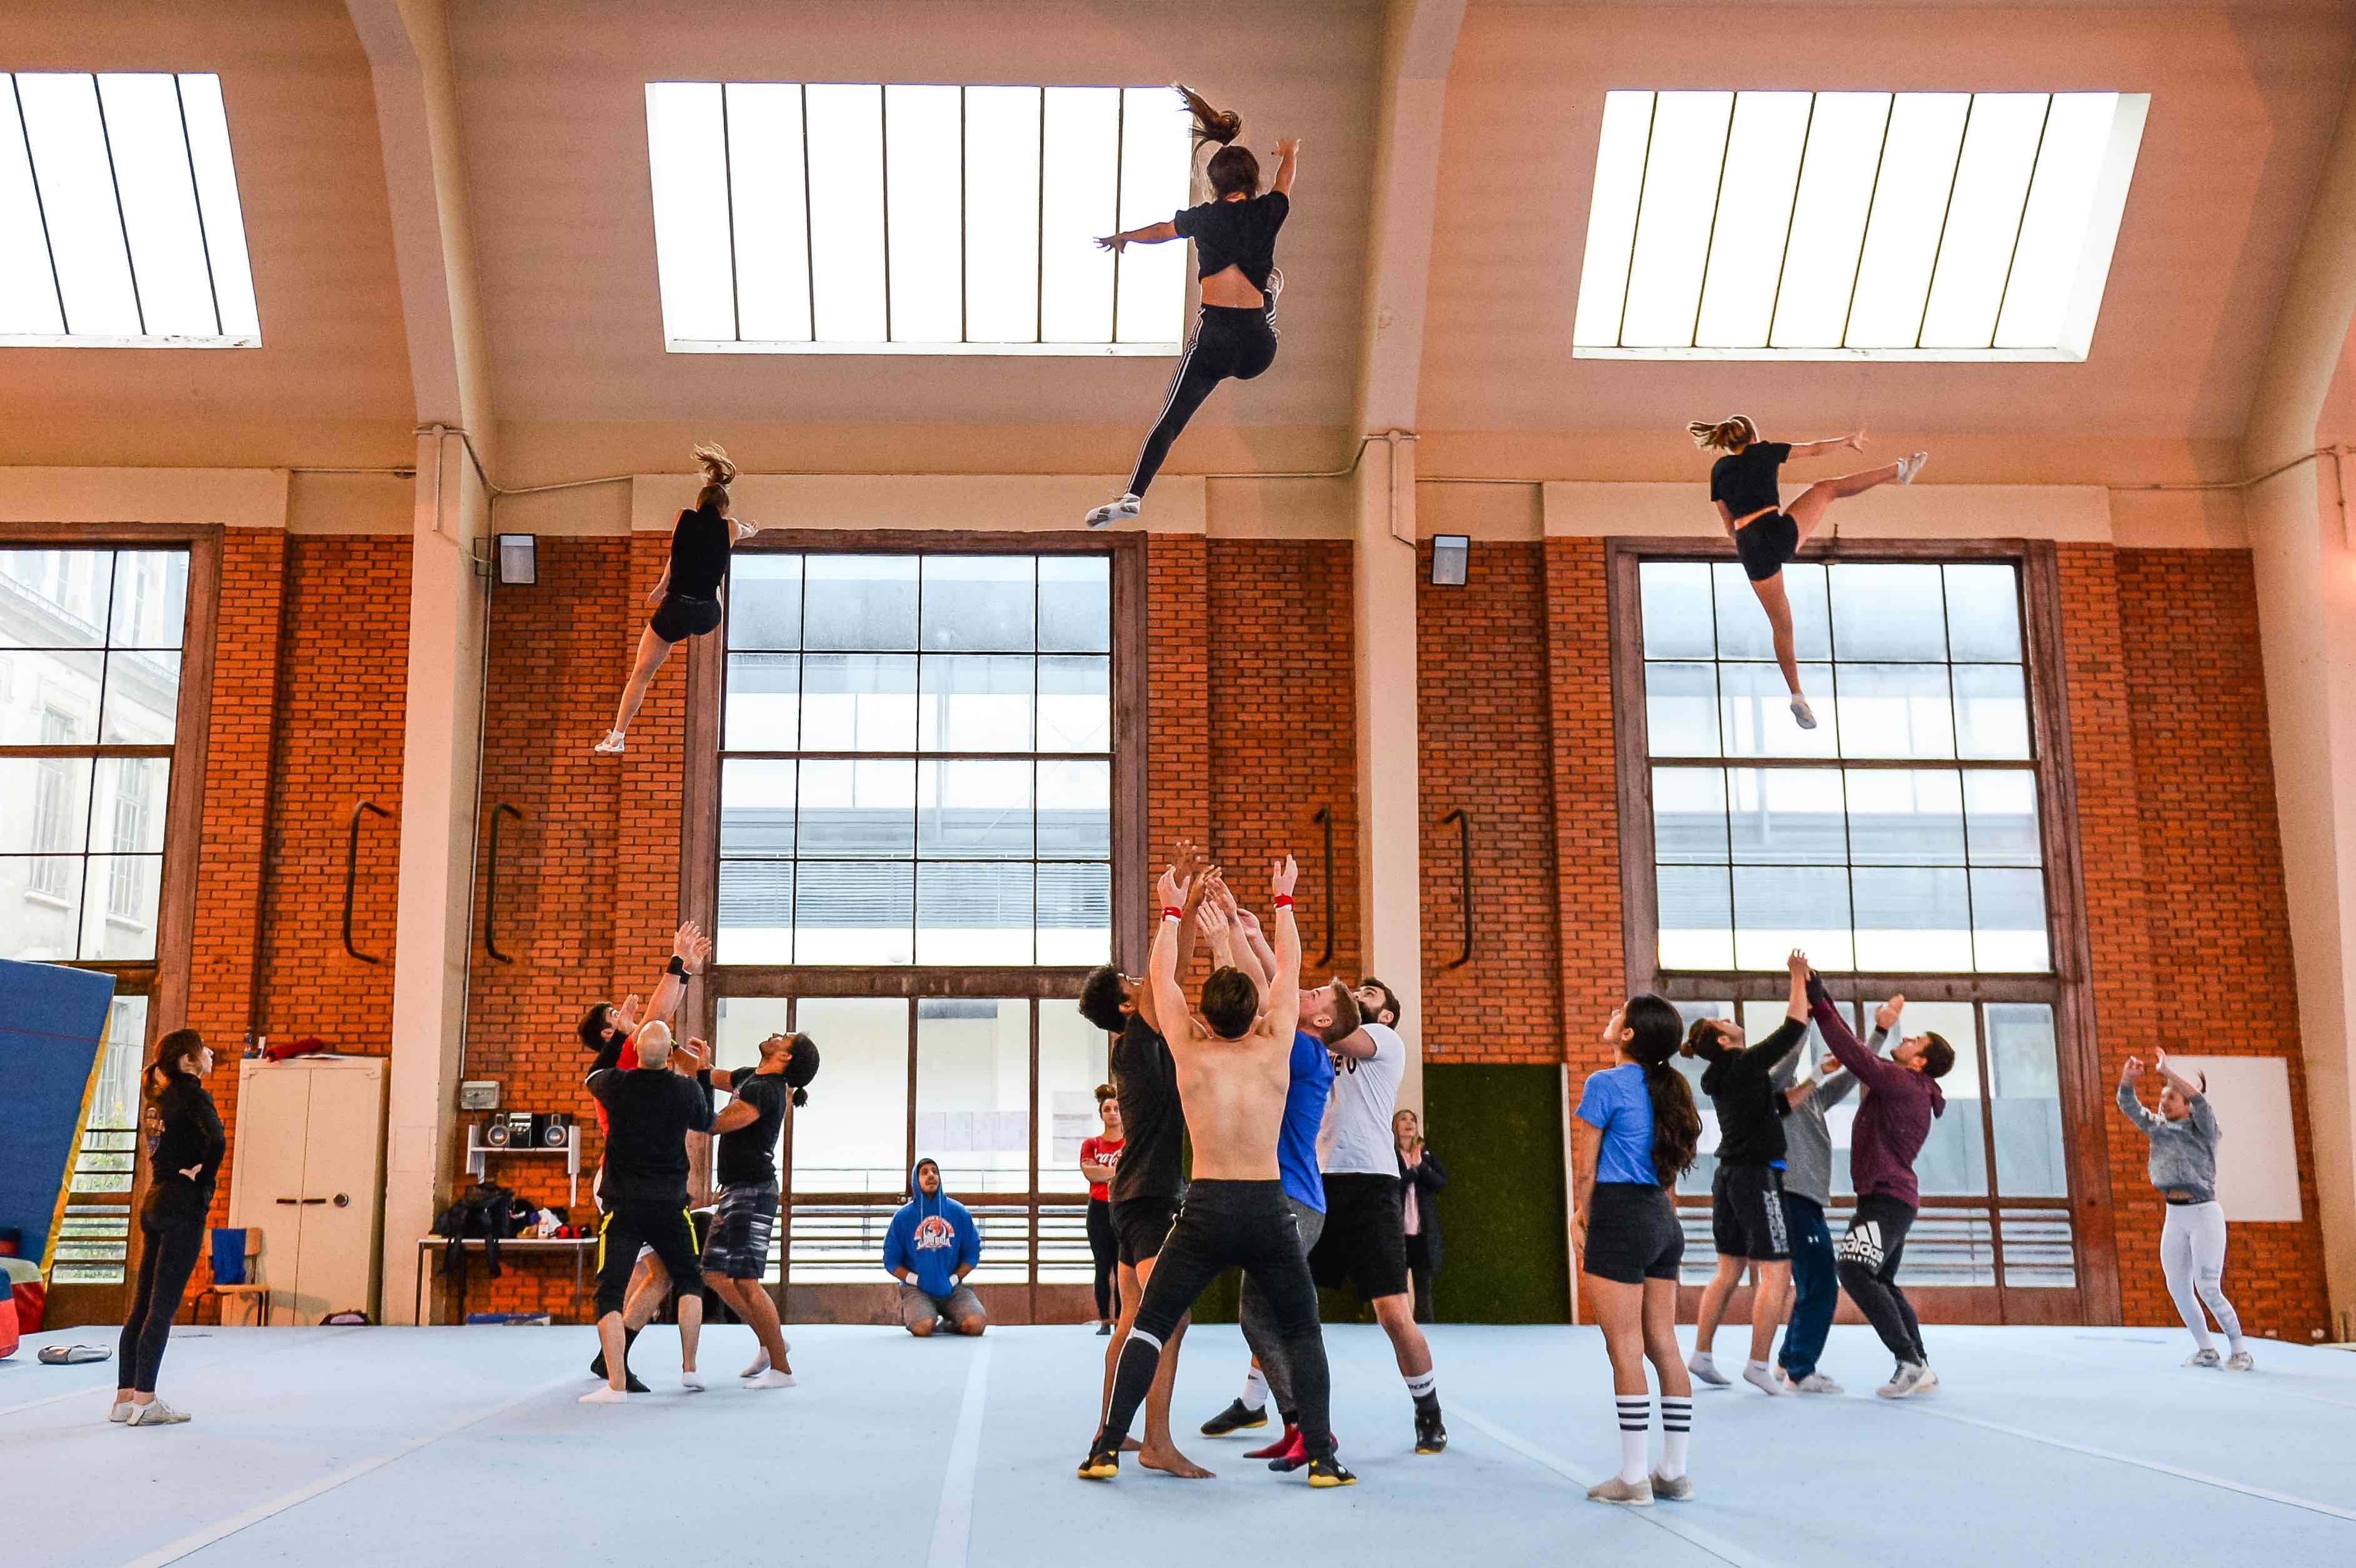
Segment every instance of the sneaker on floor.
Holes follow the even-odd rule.
[[[1713,1387],[1730,1387],[1731,1381],[1716,1368],[1711,1355],[1707,1352],[1697,1352],[1688,1360],[1687,1370],[1692,1376]]]
[[[1300,1445],[1300,1436],[1296,1427],[1287,1422],[1279,1437],[1272,1443],[1261,1448],[1248,1452],[1244,1457],[1249,1459],[1276,1459]]]
[[[1112,1333],[1113,1324],[1109,1321],[1102,1321],[1095,1331],[1097,1337],[1108,1337]]]
[[[1921,1368],[1921,1374],[1911,1392],[1911,1395],[1921,1395],[1937,1392],[1941,1386],[1939,1378],[1934,1369],[1926,1364]]]
[[[144,1405],[134,1405],[125,1423],[130,1425],[138,1426],[187,1423],[193,1418],[188,1413],[176,1409],[157,1398]]]
[[[579,1397],[577,1403],[605,1404],[624,1403],[628,1396],[626,1392],[613,1390],[610,1386],[605,1386]]]
[[[1311,1488],[1319,1489],[1356,1485],[1357,1478],[1332,1455],[1308,1462],[1308,1480]]]
[[[2254,1370],[2254,1360],[2251,1353],[2245,1349],[2233,1352],[2224,1362],[2224,1370],[2240,1372],[2247,1372]]]
[[[1887,1399],[1898,1399],[1909,1397],[1918,1391],[1927,1375],[1927,1368],[1912,1363],[1900,1363],[1889,1382],[1877,1389],[1877,1396]]]
[[[113,1424],[126,1423],[136,1407],[133,1401],[126,1400],[112,1403],[107,1421]]]
[[[2222,1358],[2214,1348],[2198,1349],[2182,1363],[2185,1368],[2215,1369],[2222,1366]]]
[[[794,1387],[798,1384],[795,1376],[789,1372],[780,1372],[771,1369],[766,1369],[758,1374],[744,1381],[741,1386],[749,1389],[760,1390]]]
[[[1842,1386],[1821,1372],[1814,1372],[1789,1384],[1791,1391],[1797,1394],[1807,1394],[1837,1396],[1844,1392]]]
[[[1807,700],[1804,696],[1794,695],[1790,698],[1789,705],[1792,715],[1799,728],[1804,731],[1813,731],[1817,726],[1817,721]]]
[[[624,753],[626,746],[626,735],[618,731],[607,732],[604,738],[593,747],[593,754],[619,755]]]
[[[680,1376],[681,1386],[688,1392],[699,1393],[706,1391],[707,1386],[699,1371],[683,1370]]]
[[[1275,1473],[1290,1473],[1310,1463],[1310,1457],[1306,1453],[1304,1441],[1296,1428],[1290,1440],[1282,1452],[1268,1461],[1268,1467]]]
[[[769,1356],[765,1349],[758,1351],[753,1361],[742,1371],[738,1374],[740,1378],[747,1380],[757,1377],[770,1370],[771,1364]]]
[[[1091,1480],[1108,1481],[1118,1477],[1119,1467],[1119,1449],[1116,1446],[1092,1450],[1076,1469],[1077,1478]]]
[[[1257,1409],[1244,1404],[1238,1397],[1221,1412],[1203,1424],[1199,1429],[1202,1435],[1215,1437],[1225,1436],[1240,1430],[1254,1430],[1264,1428],[1268,1424],[1268,1416],[1264,1406]]]
[[[1092,528],[1102,528],[1116,521],[1134,519],[1141,513],[1141,498],[1134,494],[1126,493],[1115,501],[1090,509],[1085,516],[1086,525]]]
[[[1693,1483],[1689,1474],[1680,1476],[1672,1479],[1656,1471],[1651,1476],[1649,1483],[1655,1499],[1683,1502],[1692,1500],[1695,1495]]]
[[[1929,453],[1925,451],[1918,451],[1899,461],[1897,479],[1900,484],[1910,485],[1927,462]]]
[[[1418,1411],[1415,1419],[1415,1452],[1419,1455],[1436,1455],[1445,1451],[1448,1439],[1440,1411],[1436,1407],[1429,1412]]]
[[[1742,1375],[1743,1380],[1765,1393],[1776,1397],[1787,1397],[1793,1392],[1775,1370],[1762,1363],[1746,1363]]]
[[[1589,1488],[1587,1495],[1590,1500],[1633,1507],[1649,1507],[1654,1505],[1655,1496],[1650,1479],[1631,1483],[1615,1475]]]

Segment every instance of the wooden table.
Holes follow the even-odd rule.
[[[507,1238],[498,1243],[502,1252],[540,1253],[570,1251],[573,1257],[573,1282],[572,1309],[576,1319],[580,1317],[585,1258],[597,1243],[595,1236],[565,1238]],[[450,1238],[428,1234],[418,1239],[419,1263],[415,1308],[416,1322],[424,1323],[426,1286],[431,1275],[429,1250],[438,1252],[449,1245]],[[466,1238],[459,1244],[469,1252],[482,1252],[487,1244],[482,1238]]]

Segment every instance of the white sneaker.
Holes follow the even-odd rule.
[[[1794,1393],[1837,1396],[1844,1392],[1843,1387],[1820,1372],[1813,1372],[1804,1378],[1789,1384]]]
[[[1655,1499],[1670,1501],[1691,1501],[1695,1495],[1694,1485],[1689,1474],[1671,1478],[1655,1470],[1652,1475],[1649,1482]]]
[[[1920,1395],[1937,1392],[1941,1385],[1936,1371],[1926,1365],[1920,1369],[1920,1375],[1910,1392],[1910,1396]]]
[[[1635,1507],[1654,1507],[1655,1495],[1649,1479],[1631,1483],[1614,1476],[1590,1488],[1587,1494],[1590,1500]]]
[[[1794,695],[1790,698],[1790,710],[1797,725],[1804,731],[1813,731],[1817,725],[1817,721],[1808,702],[1804,696]]]
[[[2251,1353],[2245,1349],[2233,1352],[2224,1362],[2224,1370],[2239,1372],[2247,1372],[2254,1370],[2254,1361]]]
[[[691,1392],[705,1392],[707,1386],[699,1371],[686,1370],[681,1372],[680,1381],[684,1389]]]
[[[1116,501],[1090,509],[1084,519],[1090,528],[1101,528],[1114,522],[1133,519],[1141,513],[1141,498],[1134,494],[1125,493]]]
[[[108,1419],[111,1424],[123,1424],[127,1422],[136,1407],[133,1402],[126,1400],[115,1402],[112,1404]]]
[[[1928,451],[1917,451],[1900,460],[1897,465],[1898,469],[1897,481],[1902,485],[1910,485],[1927,463]]]
[[[626,737],[622,731],[609,731],[604,738],[593,747],[593,753],[603,755],[620,755],[625,752]]]
[[[1743,1380],[1769,1395],[1778,1397],[1789,1396],[1792,1391],[1783,1381],[1776,1371],[1764,1362],[1747,1362],[1742,1374]]]
[[[744,1381],[742,1386],[748,1389],[763,1389],[789,1388],[797,1386],[797,1380],[792,1373],[766,1370],[757,1375]]]
[[[1711,1354],[1707,1352],[1697,1352],[1688,1360],[1687,1368],[1692,1376],[1713,1387],[1730,1387],[1731,1381],[1716,1368]]]
[[[1900,1399],[1909,1397],[1917,1392],[1927,1374],[1927,1368],[1912,1363],[1900,1363],[1889,1382],[1877,1389],[1877,1396],[1887,1399]]]
[[[625,1392],[615,1390],[607,1385],[578,1397],[577,1403],[605,1404],[623,1403],[629,1397]]]
[[[135,1405],[127,1419],[126,1424],[137,1426],[187,1423],[193,1418],[188,1413],[177,1410],[157,1398],[145,1405]]]
[[[2182,1363],[2185,1368],[2211,1369],[2219,1368],[2222,1363],[2220,1354],[2214,1348],[2198,1349]]]

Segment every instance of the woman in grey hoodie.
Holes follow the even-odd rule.
[[[2139,1102],[2135,1081],[2144,1066],[2138,1058],[2127,1059],[2115,1095],[2121,1111],[2151,1140],[2147,1174],[2168,1205],[2161,1243],[2161,1261],[2169,1293],[2197,1347],[2186,1366],[2249,1371],[2255,1364],[2244,1341],[2237,1315],[2221,1288],[2228,1227],[2215,1195],[2215,1148],[2222,1135],[2205,1096],[2205,1074],[2197,1084],[2169,1069],[2165,1052],[2157,1052],[2152,1068],[2165,1080],[2158,1115]],[[2210,1333],[2204,1307],[2227,1336],[2229,1354],[2222,1362]]]

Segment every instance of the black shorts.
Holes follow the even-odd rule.
[[[1799,539],[1797,522],[1786,514],[1777,510],[1758,517],[1734,530],[1734,544],[1749,581],[1759,581],[1776,576],[1797,553]]]
[[[1580,1264],[1584,1272],[1614,1283],[1635,1285],[1649,1279],[1676,1280],[1685,1243],[1673,1198],[1665,1188],[1645,1183],[1598,1182],[1592,1189],[1588,1216],[1586,1248]]]
[[[641,1244],[651,1246],[679,1289],[701,1292],[696,1229],[686,1208],[625,1202],[607,1208],[599,1227],[595,1304],[599,1317],[622,1311]]]
[[[1157,1257],[1171,1232],[1181,1206],[1179,1197],[1173,1196],[1137,1198],[1115,1201],[1111,1207],[1111,1220],[1118,1241],[1118,1263],[1132,1267]]]
[[[1313,1276],[1321,1287],[1348,1284],[1367,1302],[1408,1293],[1408,1280],[1401,1185],[1396,1175],[1367,1173],[1329,1173],[1323,1178],[1327,1205],[1323,1230],[1309,1254]]]
[[[1719,1166],[1712,1181],[1712,1222],[1714,1248],[1719,1255],[1762,1262],[1787,1262],[1791,1255],[1789,1232],[1782,1201],[1783,1173],[1772,1167],[1753,1165]]]
[[[666,643],[677,644],[694,636],[706,635],[717,629],[723,618],[723,607],[718,600],[669,593],[661,602],[648,624]]]
[[[703,1271],[734,1280],[760,1280],[765,1275],[779,1208],[780,1189],[775,1185],[746,1185],[723,1188],[707,1240],[701,1249]]]

